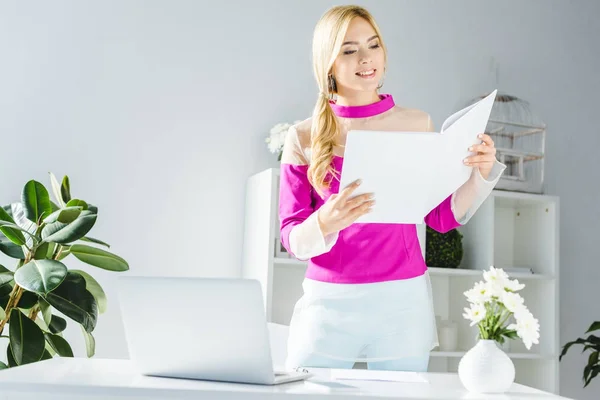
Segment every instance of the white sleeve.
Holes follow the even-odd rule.
[[[294,254],[297,259],[304,260],[321,255],[330,251],[337,241],[339,234],[338,232],[328,235],[325,238],[319,226],[318,217],[319,209],[310,215],[306,220],[292,228],[289,235],[289,239],[290,251]]]
[[[462,225],[466,224],[489,195],[492,191],[499,180],[507,165],[505,165],[496,160],[496,161],[487,179],[483,178],[478,168],[473,168],[472,173],[468,181],[463,184],[452,196],[451,201],[451,206],[455,219]]]

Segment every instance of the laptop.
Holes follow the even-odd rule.
[[[270,385],[303,380],[311,376],[306,370],[274,372],[272,357],[260,283],[256,280],[236,278],[212,278],[119,276],[118,281],[118,293],[127,343],[131,360],[142,375]]]

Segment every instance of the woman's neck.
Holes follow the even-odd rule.
[[[374,92],[359,92],[338,94],[336,100],[336,104],[343,106],[359,106],[371,104],[380,101],[379,93],[372,91]]]

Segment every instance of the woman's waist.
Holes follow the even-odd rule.
[[[362,297],[376,297],[391,300],[398,298],[412,298],[416,295],[427,289],[427,285],[429,281],[427,269],[412,277],[403,279],[394,279],[362,283],[352,282],[335,282],[324,280],[316,279],[307,275],[304,279],[302,285],[304,294],[311,297],[347,297],[349,296],[357,298]]]

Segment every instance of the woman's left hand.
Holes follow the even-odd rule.
[[[490,136],[486,134],[479,134],[478,137],[484,142],[482,143],[473,145],[467,149],[468,151],[475,152],[475,155],[468,157],[464,160],[465,165],[479,168],[479,170],[484,179],[487,179],[496,161],[496,148],[494,147],[494,143]]]

